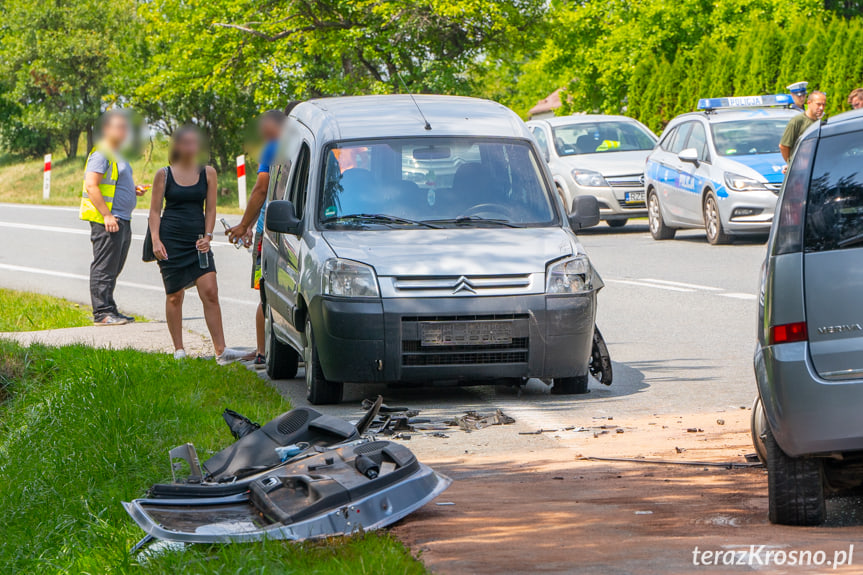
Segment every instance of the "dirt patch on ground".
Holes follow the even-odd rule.
[[[767,520],[766,473],[762,468],[725,469],[716,467],[589,461],[582,457],[637,457],[679,461],[746,462],[742,455],[752,452],[748,427],[749,410],[692,416],[658,416],[628,421],[598,420],[590,431],[556,431],[559,445],[531,452],[485,455],[478,453],[456,458],[423,458],[427,462],[456,481],[437,501],[404,520],[393,532],[413,548],[433,571],[443,573],[628,573],[635,574],[750,571],[809,573],[831,568],[781,568],[758,565],[769,549],[826,551],[830,558],[835,550],[846,549],[863,535],[860,516],[846,512],[856,501],[831,503],[834,526],[822,528],[789,528],[770,525]],[[694,566],[692,550],[732,550],[752,564],[729,566]],[[853,564],[836,571],[844,573],[863,572]],[[752,555],[749,545],[766,546],[761,554]]]

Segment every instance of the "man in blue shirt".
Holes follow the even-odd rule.
[[[258,122],[259,135],[265,143],[262,150],[255,183],[249,197],[246,210],[240,223],[226,231],[230,242],[235,243],[242,241],[246,245],[252,245],[253,266],[252,271],[252,289],[260,290],[261,266],[261,249],[266,205],[272,165],[275,159],[279,139],[286,116],[297,103],[292,102],[284,112],[277,110],[270,110],[261,115]],[[256,331],[257,347],[254,362],[256,368],[265,368],[265,325],[262,305],[259,304],[256,314]],[[251,240],[252,226],[256,221],[254,240]]]

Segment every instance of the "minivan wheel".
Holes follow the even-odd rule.
[[[265,329],[265,363],[267,375],[272,379],[276,380],[283,379],[292,379],[296,377],[298,371],[299,357],[298,353],[291,347],[279,341],[272,326],[272,318],[271,311],[265,307],[266,312]]]
[[[565,378],[555,378],[553,381],[553,386],[550,393],[557,395],[565,395],[586,394],[589,392],[588,385],[588,375],[580,376]]]
[[[305,346],[304,350],[305,376],[307,388],[307,399],[312,405],[333,404],[338,403],[342,400],[343,392],[343,383],[337,382],[331,382],[325,379],[320,363],[315,343],[311,320],[307,318],[305,330]]]
[[[807,526],[818,525],[825,521],[826,513],[822,460],[815,458],[800,458],[790,457],[781,450],[768,426],[764,434],[764,440],[767,456],[769,517],[771,523],[787,525]]]
[[[658,197],[655,191],[651,190],[648,193],[648,216],[650,232],[654,240],[666,240],[674,238],[676,230],[665,225],[662,215]]]
[[[708,242],[712,245],[719,245],[729,243],[731,239],[723,229],[717,201],[713,194],[709,193],[704,202],[703,209],[703,213],[705,229]]]
[[[609,220],[606,222],[609,227],[614,228],[620,228],[624,227],[627,223],[629,219],[615,219],[613,220]]]
[[[760,396],[757,396],[752,407],[750,426],[752,442],[759,460],[766,465],[767,457],[766,450],[763,438],[765,432],[767,428],[766,418]]]

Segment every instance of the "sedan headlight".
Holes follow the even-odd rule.
[[[724,176],[726,186],[730,189],[736,191],[763,191],[767,190],[764,183],[749,177],[744,176],[729,172],[726,172]]]
[[[587,187],[606,187],[609,185],[603,176],[598,172],[590,170],[576,169],[572,171],[572,176],[576,183],[579,185]]]
[[[326,261],[323,271],[322,288],[323,295],[357,298],[370,297],[379,297],[379,290],[375,271],[371,266],[350,260],[333,258]]]
[[[578,255],[553,262],[547,266],[546,279],[546,294],[575,294],[588,292],[593,289],[593,269],[586,255]]]

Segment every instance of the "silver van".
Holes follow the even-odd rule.
[[[267,331],[267,371],[272,378],[295,377],[299,359],[304,360],[309,401],[315,404],[339,402],[344,383],[519,383],[532,376],[551,382],[556,393],[586,393],[596,310],[596,294],[603,285],[574,232],[599,222],[596,198],[578,198],[570,215],[564,210],[537,147],[523,122],[507,108],[489,101],[455,97],[394,95],[313,100],[295,107],[286,123],[271,180],[262,253],[262,289]]]
[[[754,362],[761,406],[756,405],[753,416],[753,433],[757,448],[764,454],[768,468],[769,514],[772,523],[810,525],[821,523],[825,517],[825,496],[863,485],[863,283],[863,110],[836,116],[824,125],[816,123],[803,135],[792,160],[777,207],[763,272],[758,324],[758,341]]]

